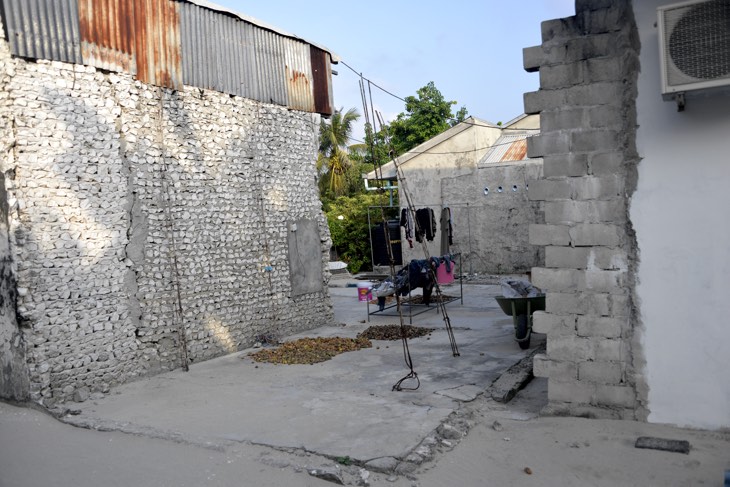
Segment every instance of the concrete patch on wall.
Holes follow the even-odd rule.
[[[301,219],[289,223],[288,246],[290,277],[293,297],[322,291],[323,286],[320,245],[320,230],[316,221]]]

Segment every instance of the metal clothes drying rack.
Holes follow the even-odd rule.
[[[439,311],[438,306],[433,306],[420,303],[411,303],[413,297],[409,288],[408,298],[401,301],[401,307],[408,307],[409,324],[412,324],[413,317],[432,310]],[[459,295],[443,300],[443,305],[459,300],[463,306],[463,277],[461,273],[462,259],[461,253],[451,254],[451,255],[458,258],[458,265],[454,261],[452,272],[454,275],[454,281],[459,280]],[[387,316],[399,316],[397,311],[387,311],[397,307],[397,303],[390,304],[381,309],[377,308],[373,311],[370,310],[371,305],[369,300],[367,300],[367,320],[370,321],[370,316],[376,315]],[[392,296],[396,293],[394,292],[388,296]]]

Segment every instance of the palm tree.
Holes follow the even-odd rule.
[[[341,194],[345,187],[345,175],[351,164],[348,154],[347,144],[353,129],[352,125],[360,116],[356,109],[352,108],[343,114],[341,109],[334,112],[329,122],[323,120],[320,126],[320,141],[317,167],[322,176],[328,177],[329,181],[328,188],[334,195]]]

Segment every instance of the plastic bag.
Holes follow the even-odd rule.
[[[532,285],[529,281],[521,279],[516,279],[502,278],[500,282],[503,296],[507,298],[534,297],[543,295],[542,291],[538,288]]]

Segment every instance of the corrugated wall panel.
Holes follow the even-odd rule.
[[[230,16],[225,15],[187,3],[181,3],[180,8],[183,67],[183,80],[185,84],[243,96],[250,96],[251,84],[246,78],[246,70],[250,56],[250,48],[246,44],[248,24]]]
[[[282,37],[271,32],[261,29],[254,29],[254,44],[260,101],[288,106],[288,96],[286,84],[286,56]]]
[[[331,80],[332,73],[331,68],[330,54],[314,46],[310,46],[310,53],[313,85],[314,107],[316,112],[327,115],[333,115],[332,85]]]
[[[45,59],[82,64],[78,16],[77,0],[3,0],[3,22],[12,54],[23,57],[35,59]]]
[[[133,23],[134,15],[133,4],[129,2],[116,0],[78,0],[82,58],[84,63],[93,66],[111,71],[118,71],[136,74],[136,62],[134,54],[134,32]]]
[[[179,89],[185,84],[242,96],[299,110],[330,115],[332,110],[331,61],[329,53],[298,39],[294,39],[260,26],[254,22],[185,1],[173,0],[0,0],[0,8],[12,53],[18,56],[86,64],[107,70],[131,73],[144,83]]]
[[[288,106],[293,109],[310,112],[314,112],[313,79],[309,45],[304,43],[284,38],[282,42],[284,46],[286,59],[286,75],[288,98]]]
[[[183,85],[181,59],[180,25],[178,7],[178,3],[171,0],[133,0],[134,8],[135,53],[136,59],[137,77],[141,82],[177,89],[181,89]]]

